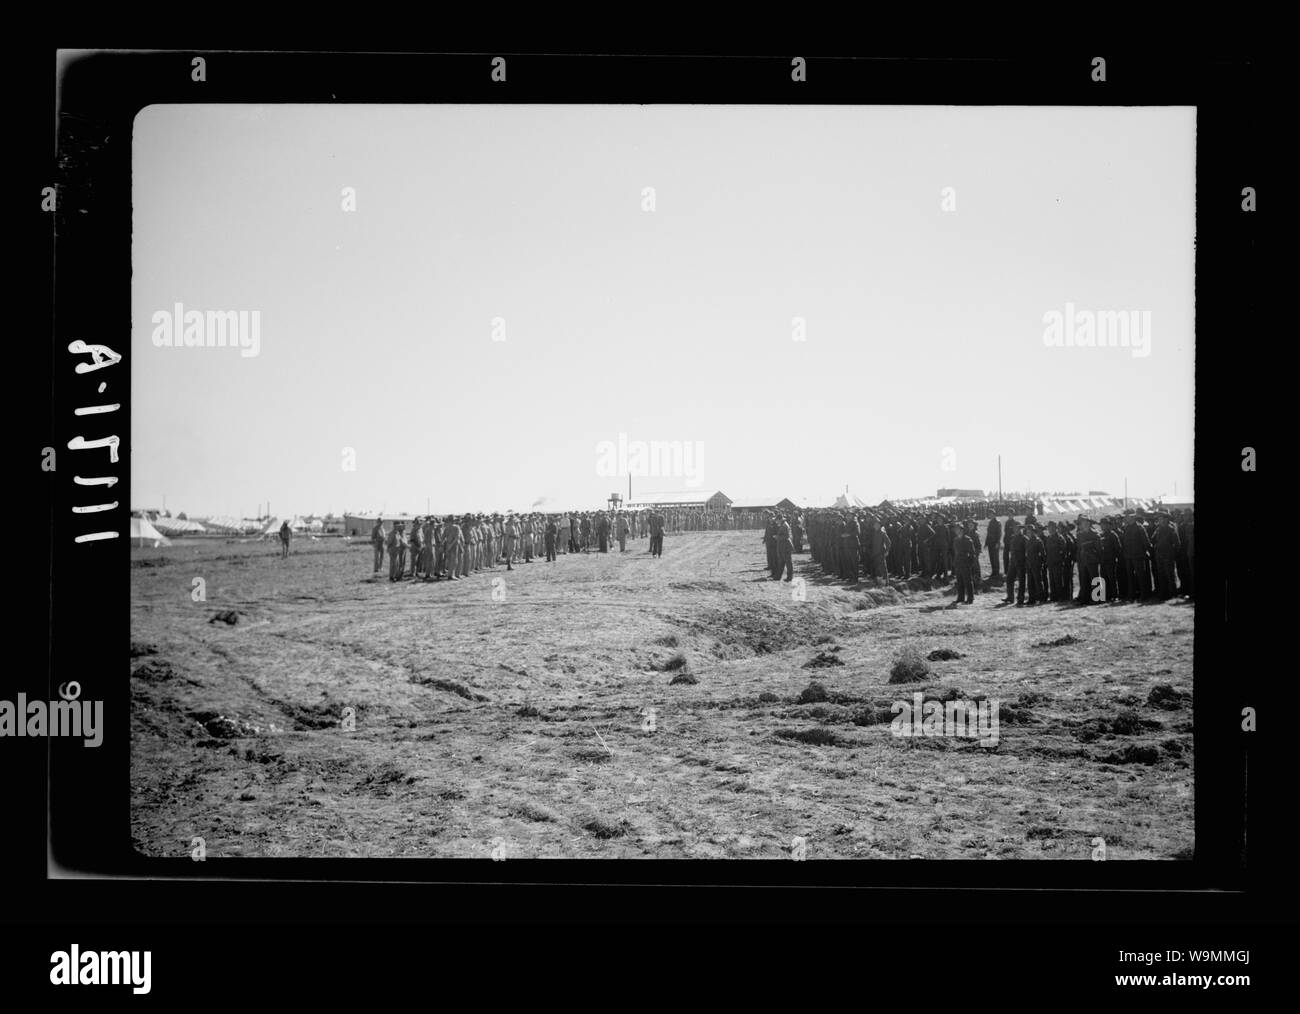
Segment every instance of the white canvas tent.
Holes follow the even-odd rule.
[[[174,518],[159,518],[152,522],[154,527],[164,535],[172,536],[203,533],[205,529],[203,525],[195,521],[185,520]]]
[[[146,541],[152,542],[153,547],[156,548],[161,545],[170,545],[170,540],[157,530],[147,518],[130,517],[130,538],[137,541],[138,546],[143,547]]]

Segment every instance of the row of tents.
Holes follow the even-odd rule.
[[[275,537],[286,519],[295,535],[323,532],[325,524],[318,517],[308,521],[297,515],[291,518],[277,517],[269,519],[244,519],[220,515],[203,518],[185,519],[166,517],[131,516],[130,538],[141,546],[150,541],[156,546],[170,544],[170,538],[209,534],[216,535]]]

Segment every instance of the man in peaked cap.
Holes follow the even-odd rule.
[[[1000,577],[999,563],[1001,554],[1002,526],[995,514],[989,519],[985,539],[985,545],[990,559],[992,572],[991,577],[996,582]]]
[[[1050,521],[1047,525],[1047,533],[1042,539],[1046,562],[1048,581],[1048,601],[1059,601],[1064,599],[1064,575],[1065,541],[1061,534],[1058,522]]]
[[[1092,518],[1082,515],[1078,519],[1079,532],[1076,541],[1076,549],[1080,588],[1079,594],[1076,600],[1080,605],[1088,605],[1092,603],[1093,586],[1095,580],[1101,576],[1103,546],[1101,538],[1093,529]],[[1101,591],[1104,599],[1105,590],[1103,581]]]
[[[975,543],[962,525],[955,521],[949,526],[953,534],[954,554],[954,573],[956,581],[956,599],[954,604],[973,604],[973,589],[972,566],[978,552]]]

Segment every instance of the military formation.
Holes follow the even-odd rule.
[[[972,603],[984,580],[981,553],[987,553],[990,581],[1007,583],[1003,604],[1021,606],[1073,601],[1083,605],[1122,600],[1130,601],[1194,596],[1194,520],[1192,510],[1154,511],[1131,509],[1097,519],[1083,514],[1074,521],[1039,522],[1031,509],[1019,522],[1011,512],[1003,521],[996,514],[997,501],[947,506],[942,510],[890,507],[768,512],[764,535],[768,567],[773,579],[792,580],[791,554],[799,552],[806,535],[812,560],[831,578],[853,583],[866,580],[877,585],[917,577],[941,583],[954,581],[956,603]],[[988,521],[981,539],[977,518],[982,513]]]
[[[382,573],[386,554],[389,580],[458,580],[482,571],[591,552],[627,552],[629,540],[648,540],[647,553],[660,558],[665,533],[762,528],[770,578],[792,582],[795,556],[807,547],[813,562],[830,578],[856,584],[864,580],[877,585],[916,577],[954,585],[956,604],[970,604],[986,582],[982,557],[987,554],[989,580],[1006,589],[1003,604],[1021,606],[1074,601],[1082,605],[1121,600],[1167,599],[1194,595],[1194,522],[1192,510],[1152,511],[1136,508],[1096,519],[1082,514],[1074,521],[1037,521],[1042,505],[1033,500],[946,503],[943,508],[894,506],[812,509],[771,509],[755,514],[691,508],[416,517],[411,523],[377,520],[371,532],[375,574]]]
[[[667,524],[661,512],[613,510],[571,513],[475,514],[416,517],[409,523],[398,520],[386,525],[382,516],[376,520],[369,537],[374,553],[374,574],[382,574],[386,553],[389,580],[456,580],[504,565],[506,570],[541,559],[553,564],[560,555],[613,551],[627,552],[629,539],[649,539],[648,552],[655,557],[662,556],[662,539]]]

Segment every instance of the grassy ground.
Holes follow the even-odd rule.
[[[781,858],[803,837],[809,858],[1090,858],[1096,836],[1105,839],[1109,859],[1190,858],[1192,843],[1192,607],[1187,603],[1006,608],[997,589],[955,609],[949,588],[848,586],[823,580],[805,554],[795,559],[807,595],[767,578],[759,532],[670,535],[658,561],[637,541],[626,554],[585,555],[487,572],[453,584],[396,584],[372,578],[369,546],[298,540],[288,561],[270,543],[192,542],[132,551],[132,822],[135,847],[146,855],[187,856],[198,834],[212,856],[486,857],[496,849],[517,857]],[[890,704],[920,690],[928,697],[997,698],[1000,740],[992,749],[959,738],[903,738],[892,734]],[[914,685],[888,684],[893,658],[905,646],[958,652]],[[195,577],[204,579],[205,601],[192,600]]]

